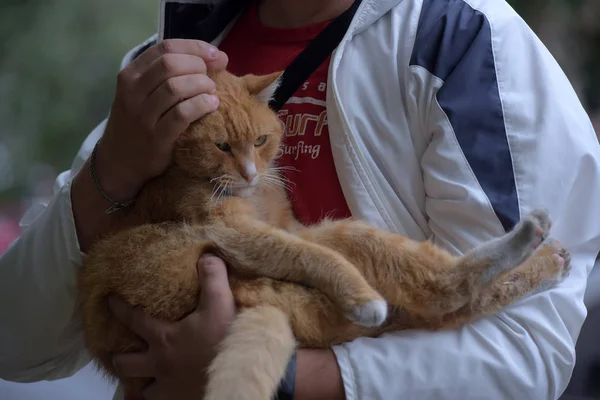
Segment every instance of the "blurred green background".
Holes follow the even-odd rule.
[[[128,50],[154,33],[157,26],[158,0],[44,0],[0,0],[0,222],[17,218],[32,198],[49,195],[55,175],[68,167],[80,144],[91,129],[106,116],[111,102],[120,61]],[[600,25],[597,21],[600,14],[600,0],[512,0],[512,4],[531,25],[564,68],[588,110],[595,120],[600,108],[600,45]]]
[[[46,177],[68,167],[82,141],[90,130],[106,116],[110,106],[120,61],[128,50],[154,33],[157,25],[158,4],[157,0],[44,0],[0,0],[0,115],[0,199],[7,201],[40,194],[46,189]]]

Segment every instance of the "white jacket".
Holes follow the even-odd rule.
[[[375,338],[363,338],[334,348],[342,373],[348,399],[464,400],[469,399],[557,399],[567,385],[575,362],[574,346],[586,314],[583,297],[587,277],[600,247],[600,149],[589,120],[566,77],[548,51],[512,9],[503,0],[364,0],[345,38],[331,59],[327,104],[331,142],[339,177],[352,214],[378,226],[421,239],[430,238],[440,245],[459,253],[501,234],[532,208],[547,207],[554,218],[552,235],[564,243],[573,254],[571,275],[558,287],[524,300],[494,316],[457,330],[433,333],[406,331]],[[47,204],[36,204],[23,219],[23,235],[0,260],[0,378],[22,382],[68,377],[90,360],[84,348],[76,302],[75,277],[82,260],[77,242],[70,202],[70,183],[104,130],[104,122],[86,139],[71,168],[57,178],[54,198]]]

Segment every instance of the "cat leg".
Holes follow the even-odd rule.
[[[557,241],[547,240],[522,265],[500,277],[490,285],[479,292],[473,301],[446,315],[416,314],[404,308],[392,309],[384,326],[377,328],[365,328],[349,323],[330,299],[317,290],[291,283],[262,278],[245,281],[232,281],[232,289],[238,305],[242,308],[268,304],[278,308],[289,316],[294,334],[302,347],[323,348],[353,340],[359,337],[373,337],[385,332],[399,331],[405,329],[431,329],[454,328],[493,314],[521,299],[552,287],[563,281],[570,271],[570,255]]]
[[[439,316],[456,310],[471,302],[478,292],[489,285],[500,276],[516,268],[529,258],[539,246],[547,237],[551,226],[551,222],[547,211],[541,210],[535,210],[522,219],[511,231],[500,237],[489,241],[475,248],[457,259],[449,275],[455,288],[455,295],[447,298],[443,307],[434,310]]]
[[[291,283],[262,278],[245,281],[232,281],[232,289],[238,306],[242,308],[268,304],[278,308],[289,316],[294,334],[301,347],[324,348],[353,340],[359,337],[373,337],[385,332],[399,331],[405,329],[431,329],[454,328],[493,314],[521,299],[557,285],[567,276],[570,270],[570,255],[557,241],[547,240],[522,265],[500,277],[478,293],[471,302],[452,312],[444,315],[418,314],[404,308],[392,309],[384,326],[376,328],[364,328],[348,322],[329,298],[317,290]]]
[[[236,217],[235,221],[218,222],[206,227],[207,238],[215,243],[219,254],[233,267],[236,272],[253,276],[262,276],[280,280],[296,282],[317,288],[322,291],[343,309],[349,319],[363,326],[379,326],[385,321],[387,314],[387,304],[381,295],[373,289],[356,268],[338,252],[315,243],[311,243],[284,231],[252,219]]]
[[[524,298],[552,288],[564,280],[569,274],[571,269],[570,256],[560,243],[554,240],[546,240],[533,255],[517,268],[501,276],[490,285],[479,292],[472,302],[453,312],[446,315],[439,319],[435,319],[415,321],[419,328],[439,329],[444,328],[452,328],[469,323],[482,317],[491,315],[512,304]]]
[[[440,316],[458,309],[468,303],[478,291],[498,276],[516,267],[527,259],[548,233],[550,223],[547,212],[541,211],[534,211],[507,234],[480,246],[462,257],[456,257],[427,241],[418,242],[402,236],[374,228],[362,222],[350,220],[336,221],[325,221],[317,226],[304,229],[298,233],[304,239],[334,249],[355,265],[370,284],[374,286],[395,309],[402,309],[410,315],[428,315]]]
[[[347,319],[341,309],[327,296],[318,290],[290,282],[286,282],[265,278],[261,278],[246,280],[238,280],[234,278],[230,282],[236,303],[239,309],[268,305],[275,307],[285,313],[288,317],[294,334],[301,347],[314,348],[327,348],[333,345],[347,342],[359,337],[372,336],[379,332],[379,327],[366,328],[356,324]]]
[[[456,268],[470,271],[470,278],[474,280],[476,285],[483,287],[499,276],[515,268],[524,262],[538,247],[547,237],[551,226],[551,222],[547,210],[535,210],[520,221],[510,232],[496,239],[486,242],[469,252],[459,259]]]
[[[235,319],[228,334],[221,344],[218,354],[209,367],[208,378],[204,400],[271,400],[277,388],[286,371],[287,365],[296,347],[296,343],[287,316],[281,311],[274,307],[268,306],[260,306],[243,310]]]

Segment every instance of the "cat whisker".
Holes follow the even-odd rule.
[[[215,186],[211,197],[211,201],[213,201],[214,198],[217,193],[221,188],[223,184],[223,182],[220,182],[218,186]]]
[[[218,204],[223,194],[224,188],[222,188],[219,193],[215,202]]]
[[[272,191],[276,191],[277,187],[277,186],[273,184],[269,181],[265,181],[264,183],[264,187]]]
[[[225,180],[225,184],[221,190],[219,195],[216,201],[218,203],[223,195],[223,194],[227,193],[228,188],[230,184],[230,183],[234,182],[230,179],[226,181]]]
[[[279,171],[286,170],[298,172],[302,172],[296,168],[292,166],[281,166],[279,167],[273,167],[267,168],[267,171]]]
[[[284,181],[276,177],[265,175],[264,177],[263,175],[263,180],[265,183],[269,183],[275,186],[281,187],[289,191],[293,189],[292,185],[291,185]]]
[[[229,175],[228,174],[224,174],[224,175],[214,178],[210,180],[210,183],[212,183],[219,180],[226,179],[230,179]]]
[[[292,183],[294,183],[291,181],[286,177],[282,175],[277,171],[274,171],[270,169],[267,169],[266,171],[266,175]],[[295,170],[298,171],[300,170]]]
[[[215,196],[217,196],[216,202],[218,202],[225,192],[227,193],[229,185],[233,183],[234,179],[228,174],[224,174],[224,175],[214,178],[210,180],[211,183],[215,183],[214,189],[210,200],[215,202]]]
[[[292,187],[280,179],[270,176],[263,176],[263,180],[266,181],[270,182],[277,185],[277,186],[288,187]]]
[[[286,186],[291,187],[295,187],[296,185],[296,183],[283,176],[279,174],[277,174],[267,173],[266,176],[272,179],[274,179],[286,184]]]
[[[296,185],[296,183],[287,178],[282,176],[278,176],[278,179],[283,182],[291,186],[291,187],[295,187]]]

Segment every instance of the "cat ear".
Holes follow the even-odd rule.
[[[267,75],[260,76],[252,75],[247,75],[242,78],[249,92],[253,96],[259,101],[266,104],[270,102],[281,82],[281,78],[284,72],[277,72]]]

